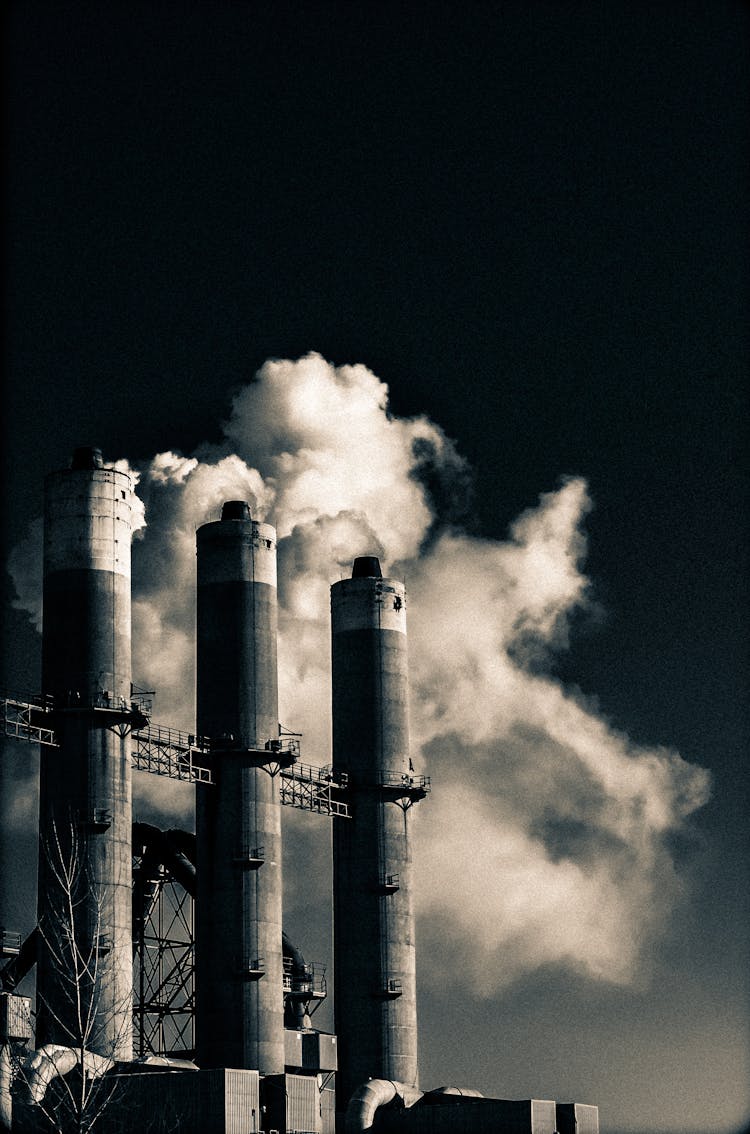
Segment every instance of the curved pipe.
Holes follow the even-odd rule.
[[[77,1053],[71,1048],[53,1044],[48,1044],[30,1053],[23,1063],[25,1084],[32,1102],[40,1103],[43,1099],[50,1082],[55,1078],[69,1073],[78,1063]]]
[[[84,1050],[83,1055],[83,1062],[84,1070],[87,1080],[100,1078],[115,1066],[115,1060],[113,1059],[88,1050]]]
[[[310,987],[311,975],[300,949],[291,941],[286,932],[282,932],[282,948],[284,959],[291,959],[291,973],[292,991],[301,992]],[[311,1026],[305,1003],[301,998],[285,997],[285,1024],[286,1028],[301,1029]]]
[[[139,855],[141,859],[139,868],[133,870],[133,922],[134,936],[139,936],[141,928],[152,911],[158,892],[158,879],[161,854],[154,852],[154,847],[161,841],[161,830],[149,824],[137,822],[132,825],[132,843],[133,853]]]
[[[381,1107],[386,1106],[398,1099],[402,1107],[407,1108],[413,1106],[422,1096],[422,1092],[417,1089],[398,1082],[380,1079],[371,1079],[359,1087],[352,1095],[347,1106],[345,1121],[346,1134],[357,1134],[372,1127],[376,1112]]]
[[[195,835],[179,829],[162,830],[151,824],[136,821],[132,827],[132,842],[134,851],[141,856],[140,868],[134,872],[133,907],[133,918],[136,934],[151,912],[158,893],[161,865],[165,866],[174,878],[191,897],[195,897]]]
[[[168,856],[165,863],[171,870],[174,877],[183,887],[191,897],[195,897],[196,861],[196,834],[180,829],[170,829],[165,832],[165,843]]]
[[[138,848],[143,858],[141,870],[144,881],[157,881],[159,868],[162,864],[167,867],[172,875],[192,897],[195,892],[195,835],[179,829],[162,830],[153,825],[136,821],[133,825],[133,849]]]
[[[282,941],[283,955],[292,959],[292,972],[293,978],[303,978],[305,974],[305,963],[304,958],[299,948],[292,943],[286,932],[282,932]]]
[[[72,1048],[54,1044],[48,1044],[30,1053],[23,1062],[24,1080],[31,1102],[38,1104],[42,1102],[50,1083],[54,1078],[68,1074],[79,1062],[79,1052]],[[91,1080],[102,1076],[114,1066],[114,1060],[86,1050],[83,1054],[83,1068],[87,1079]]]

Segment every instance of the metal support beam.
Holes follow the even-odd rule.
[[[300,809],[337,817],[349,817],[349,808],[347,802],[339,797],[347,789],[347,776],[335,776],[329,768],[321,768],[298,763],[287,769],[282,770],[280,776],[281,781],[280,786],[282,804],[296,807]]]
[[[41,697],[38,702],[22,700],[12,696],[6,696],[0,699],[0,706],[2,713],[3,734],[7,737],[57,747],[59,743],[49,720],[49,709],[42,704]]]
[[[195,755],[206,757],[209,750],[209,743],[206,738],[201,738],[167,727],[149,724],[146,728],[133,732],[132,765],[135,769],[189,782],[213,783],[212,774],[210,768],[193,763]]]
[[[313,766],[299,762],[299,741],[283,737],[270,748],[259,750],[258,754],[269,769],[280,776],[280,801],[284,805],[323,815],[346,818],[350,816],[349,805],[343,797],[347,790],[347,776],[333,774],[330,768]],[[213,770],[208,765],[212,746],[209,738],[195,736],[173,728],[149,723],[146,727],[135,729],[131,735],[131,763],[133,769],[186,782],[214,784]],[[60,746],[52,724],[52,705],[43,705],[42,700],[24,700],[10,695],[0,699],[4,736],[54,747]],[[411,790],[417,785],[417,777],[411,777]],[[123,728],[123,721],[112,727]],[[397,776],[398,786],[402,784],[401,776]]]
[[[194,960],[193,899],[176,881],[165,866],[161,866],[157,878],[150,880],[152,890],[151,903],[135,926],[134,947],[134,1047],[137,1056],[164,1055],[191,1058],[194,1053],[193,1023],[194,1019]],[[137,857],[134,863],[134,877],[138,878],[140,862]]]

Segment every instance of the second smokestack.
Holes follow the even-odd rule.
[[[281,820],[279,790],[273,771],[278,737],[276,534],[273,527],[253,521],[245,501],[225,503],[221,520],[202,526],[197,533],[198,577],[197,610],[197,729],[210,738],[214,786],[197,786],[196,1015],[197,1060],[201,1066],[258,1069],[264,1075],[284,1072]]]

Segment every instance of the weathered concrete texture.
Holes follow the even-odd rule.
[[[62,707],[108,703],[113,707],[130,704],[131,684],[130,578],[113,572],[77,568],[57,571],[45,577],[43,603],[44,618],[42,684],[45,693],[53,695]]]
[[[353,1091],[370,1077],[398,1081],[415,1087],[418,1080],[414,925],[411,882],[410,815],[389,783],[409,775],[408,673],[404,588],[397,580],[374,578],[346,579],[332,586],[333,769],[349,775],[352,818],[334,825],[334,922],[336,1031],[339,1038],[339,1071],[337,1075],[337,1109],[344,1110]]]
[[[223,738],[232,738],[233,745],[262,750],[270,739],[278,739],[277,644],[277,616],[276,589],[267,584],[247,582],[203,583],[199,581],[197,623],[198,657],[198,725],[200,733],[209,737],[218,745]]]
[[[334,758],[338,769],[347,770],[360,784],[378,783],[382,771],[401,774],[409,774],[409,739],[407,655],[405,634],[390,630],[354,630],[338,632],[334,624],[333,665],[332,671],[334,712],[333,725]]]
[[[215,1066],[256,1069],[263,1074],[281,1074],[284,1069],[281,822],[279,792],[267,743],[278,738],[276,564],[275,530],[247,518],[207,523],[198,532],[197,687],[197,731],[212,738],[213,787],[198,786],[196,798],[197,869],[196,934],[196,1038],[198,1062],[204,1067]]]
[[[38,918],[43,935],[37,971],[38,1015],[36,1046],[48,1042],[77,1045],[84,1039],[91,1051],[125,1060],[132,1055],[132,987],[131,770],[126,728],[131,696],[130,569],[132,487],[129,476],[109,468],[77,468],[51,474],[46,480],[42,690],[54,698],[54,725],[60,748],[43,748],[40,763],[40,836]],[[76,977],[74,950],[87,974]],[[69,883],[60,882],[61,872],[70,873]],[[82,994],[82,1012],[77,1006],[77,992]]]

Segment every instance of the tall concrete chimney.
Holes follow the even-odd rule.
[[[354,561],[352,577],[331,587],[332,625],[333,771],[348,774],[352,818],[333,825],[334,893],[335,1016],[338,1039],[337,1111],[344,1110],[354,1090],[371,1077],[418,1086],[414,924],[412,904],[409,831],[412,803],[424,794],[412,774],[409,748],[407,648],[404,584],[382,577],[378,559],[364,556]]]
[[[256,1069],[265,1075],[284,1072],[281,819],[278,783],[273,773],[278,767],[276,532],[271,526],[253,521],[245,501],[226,502],[219,521],[206,524],[197,531],[198,581],[197,604],[197,732],[210,737],[214,786],[196,786],[197,869],[196,920],[196,1041],[199,1066]]]
[[[40,835],[38,917],[42,940],[37,968],[37,1046],[50,1042],[76,1046],[83,1041],[94,1052],[124,1060],[132,1057],[131,769],[128,736],[131,723],[131,539],[132,481],[126,473],[105,467],[98,449],[77,449],[70,469],[49,474],[45,489],[42,690],[52,701],[59,748],[42,747],[40,774]],[[80,969],[77,981],[68,933],[74,938]],[[72,870],[69,886],[59,875]]]

